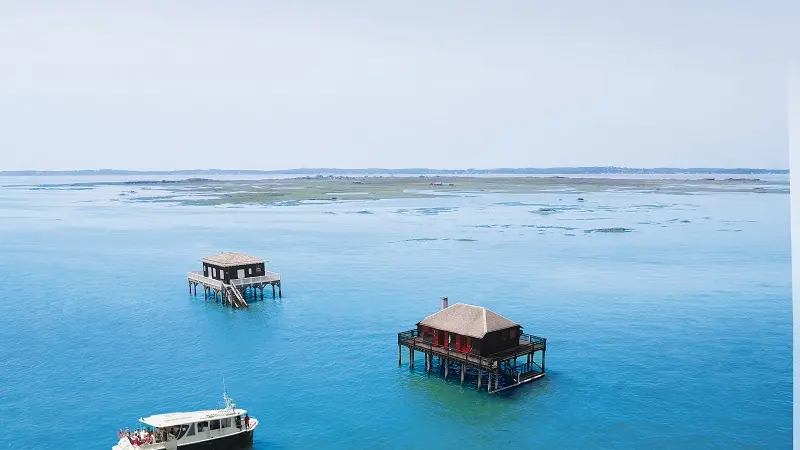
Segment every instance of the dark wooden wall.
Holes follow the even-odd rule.
[[[482,339],[474,338],[470,338],[471,352],[469,353],[483,356],[489,356],[494,353],[513,348],[519,346],[519,338],[521,334],[521,327],[517,326],[503,330],[487,333]],[[429,342],[438,343],[438,341],[434,341],[434,329],[427,327],[418,324],[418,334],[425,340]],[[456,350],[456,334],[448,332],[448,336],[452,336],[452,343],[449,347]],[[438,336],[445,332],[436,329]],[[448,345],[449,338],[444,344]]]
[[[228,267],[221,267],[206,263],[203,263],[203,270],[204,276],[230,283],[230,279],[238,279],[238,270],[244,270],[244,278],[263,276],[265,273],[265,263]],[[217,270],[217,275],[212,274],[215,267]]]

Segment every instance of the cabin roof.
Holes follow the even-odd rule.
[[[488,333],[513,327],[520,325],[484,307],[461,303],[456,303],[425,318],[417,324],[461,335],[477,338],[482,338]]]
[[[178,412],[153,415],[148,417],[140,418],[140,422],[153,427],[158,428],[168,427],[199,422],[207,420],[219,419],[227,417],[233,417],[239,415],[245,414],[246,410],[237,408],[233,410],[229,409],[208,410],[188,412]]]
[[[258,258],[240,253],[232,252],[223,252],[221,253],[203,258],[202,262],[220,267],[228,267],[253,264],[264,263],[264,259]]]

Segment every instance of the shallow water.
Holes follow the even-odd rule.
[[[135,427],[137,417],[168,411],[218,407],[224,378],[229,394],[261,422],[252,448],[412,448],[444,442],[461,449],[507,446],[514,448],[791,448],[791,296],[788,194],[721,193],[691,196],[624,193],[573,194],[491,195],[286,206],[195,207],[118,201],[125,187],[108,186],[85,190],[0,189],[0,274],[4,281],[0,355],[0,448],[110,449],[119,427]],[[414,371],[397,366],[396,335],[436,310],[443,294],[452,301],[481,304],[522,324],[527,333],[548,337],[547,377],[504,395],[493,395],[424,373],[421,355]],[[226,249],[266,257],[269,269],[282,273],[284,297],[255,303],[246,311],[233,310],[188,294],[184,272],[198,269],[200,258]]]

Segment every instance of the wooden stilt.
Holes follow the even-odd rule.
[[[461,365],[461,384],[463,385],[465,378],[466,369],[466,365],[467,364],[463,363]]]
[[[444,359],[444,377],[446,381],[448,377],[449,361],[449,360],[446,356]]]
[[[275,286],[274,284],[270,285],[272,286],[272,295],[274,299],[275,297]]]
[[[402,349],[401,345],[398,344],[398,366],[401,366],[402,362]]]
[[[499,387],[499,369],[497,368],[495,368],[495,374],[494,384],[495,382],[494,388],[496,391]]]
[[[545,371],[545,358],[546,350],[542,350],[542,365],[541,363],[542,373],[546,372]]]
[[[480,390],[482,374],[482,370],[479,366],[478,368],[477,385],[478,390]]]
[[[413,347],[409,347],[409,358],[410,364],[409,362],[409,367],[412,371],[414,368],[414,351]]]
[[[282,284],[278,283],[278,294],[279,298],[282,298],[282,294],[281,285]]]

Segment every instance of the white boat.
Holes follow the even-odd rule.
[[[111,450],[143,450],[208,449],[232,449],[252,442],[253,433],[258,425],[258,420],[248,415],[246,410],[238,409],[226,393],[222,395],[226,407],[222,409],[160,414],[138,419],[144,425],[134,432],[120,431],[118,443]]]

